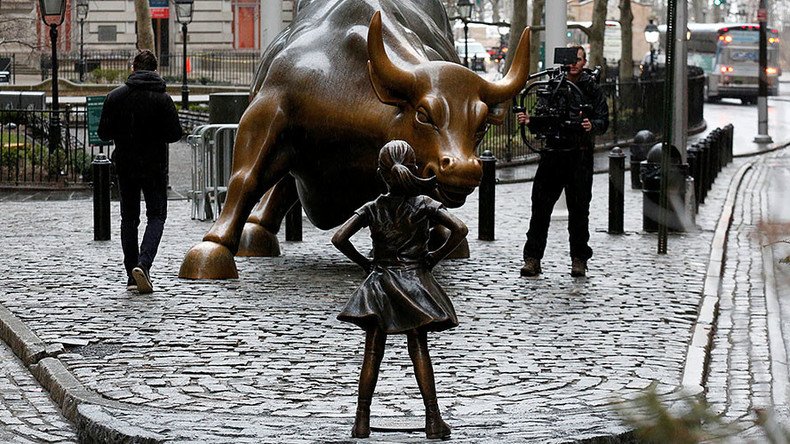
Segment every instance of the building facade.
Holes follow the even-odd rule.
[[[295,0],[196,0],[194,4],[193,21],[189,24],[187,37],[190,51],[213,50],[261,52],[293,18]],[[110,52],[128,52],[136,49],[136,17],[134,0],[89,0],[89,13],[82,27],[85,51]],[[44,54],[50,51],[49,29],[40,20],[38,0],[1,0],[0,5],[3,21],[0,40],[8,42],[0,49],[0,53],[16,53],[20,60],[37,58],[38,53]],[[156,50],[158,55],[177,53],[182,44],[181,26],[176,20],[174,0],[148,0],[150,5]],[[66,15],[63,23],[59,28],[58,49],[63,52],[77,51],[79,47],[81,27],[76,14],[76,0],[67,0]],[[12,31],[11,24],[20,25]]]

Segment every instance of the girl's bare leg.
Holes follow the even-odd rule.
[[[370,434],[370,429],[369,422],[371,402],[379,374],[380,363],[383,357],[386,340],[386,334],[377,328],[367,331],[365,348],[362,367],[359,380],[358,397],[358,403],[355,421],[352,431],[352,437],[359,438],[367,438]]]
[[[433,369],[428,350],[427,341],[427,332],[419,330],[415,330],[407,333],[408,349],[415,371],[415,375],[426,409],[426,435],[429,439],[450,437],[451,428],[442,420],[437,401]]]

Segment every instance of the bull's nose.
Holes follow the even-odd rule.
[[[454,170],[467,170],[465,169],[475,170],[480,168],[480,160],[476,157],[464,160],[451,156],[445,156],[440,159],[440,169],[441,173],[448,173]]]

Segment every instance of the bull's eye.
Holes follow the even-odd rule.
[[[418,108],[416,112],[416,119],[419,123],[427,125],[433,125],[433,121],[427,113],[424,108]]]

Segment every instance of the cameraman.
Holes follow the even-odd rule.
[[[538,276],[542,271],[540,262],[544,254],[552,211],[563,190],[565,191],[569,217],[568,222],[572,277],[586,276],[587,261],[592,255],[592,250],[589,246],[589,207],[592,195],[594,136],[605,132],[608,127],[608,108],[605,98],[594,77],[584,70],[587,55],[582,47],[577,47],[576,62],[566,66],[567,78],[581,90],[582,95],[574,88],[570,88],[570,109],[587,109],[579,112],[580,123],[575,130],[559,131],[546,137],[546,148],[542,151],[532,190],[532,213],[523,254],[525,263],[520,272],[521,276]],[[529,114],[518,112],[517,119],[520,124],[529,124]]]

